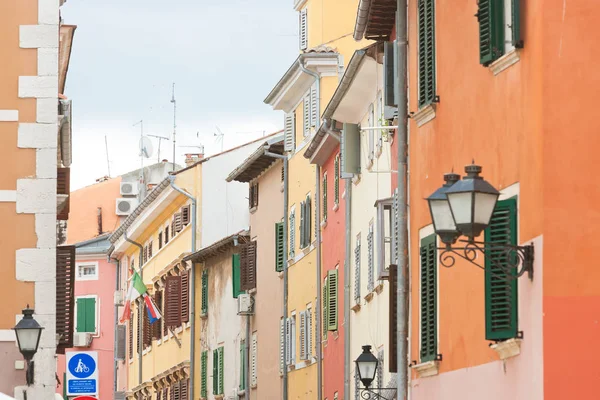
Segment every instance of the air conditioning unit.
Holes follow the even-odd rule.
[[[130,215],[133,210],[137,207],[138,203],[137,199],[133,198],[119,198],[117,199],[116,200],[116,214],[121,216],[125,216]]]
[[[124,302],[125,299],[124,298],[125,296],[123,291],[119,290],[114,292],[114,305],[118,306],[122,306]]]
[[[136,182],[121,182],[120,185],[120,194],[124,196],[133,196],[137,195],[139,191],[138,188],[138,183]]]
[[[237,314],[240,315],[253,315],[253,300],[250,294],[239,294],[238,297],[238,310]]]
[[[73,340],[73,346],[76,347],[89,347],[91,343],[92,338],[90,333],[84,333],[76,332],[78,333],[74,333]]]

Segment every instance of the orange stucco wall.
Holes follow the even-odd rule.
[[[121,177],[117,177],[106,181],[82,188],[71,193],[70,202],[70,213],[67,234],[67,242],[71,244],[90,239],[94,237],[98,236],[98,207],[102,208],[102,228],[103,232],[113,232],[119,225],[119,216],[115,214],[116,204],[116,199],[120,197],[120,187]]]

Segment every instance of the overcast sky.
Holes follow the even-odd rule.
[[[64,95],[73,100],[73,141],[72,190],[94,183],[95,179],[108,174],[105,146],[105,135],[107,139],[111,175],[115,176],[139,167],[138,144],[141,126],[132,126],[143,119],[144,133],[170,137],[173,129],[173,107],[170,101],[173,81],[177,103],[177,162],[183,163],[183,153],[197,150],[188,146],[204,145],[206,155],[221,151],[221,144],[214,135],[217,125],[224,134],[223,148],[227,149],[283,128],[283,114],[262,103],[265,97],[298,55],[297,16],[293,9],[292,0],[169,0],[68,0],[61,10],[64,23],[77,25]],[[172,159],[172,141],[162,141],[160,158]],[[155,150],[150,162],[157,162],[158,139],[153,139]]]

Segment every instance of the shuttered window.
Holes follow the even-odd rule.
[[[148,245],[148,259],[152,258],[153,254],[153,243],[151,240]]]
[[[241,282],[240,286],[241,290],[250,290],[256,288],[256,261],[257,255],[256,251],[257,247],[257,241],[253,241],[251,242],[240,246],[240,260]]]
[[[511,0],[511,25],[512,41],[512,45],[516,48],[521,48],[524,46],[523,41],[521,34],[521,29],[520,6],[520,0]]]
[[[212,374],[212,391],[213,395],[215,395],[219,394],[219,351],[218,347],[217,349],[213,350]]]
[[[181,305],[181,276],[167,276],[165,283],[165,311],[166,309],[165,322],[169,328],[178,327],[182,324]]]
[[[306,359],[310,360],[312,356],[313,338],[313,318],[312,309],[308,308],[305,312],[306,326],[305,337],[306,343],[305,347],[306,353]]]
[[[359,232],[356,239],[356,244],[354,252],[355,257],[354,262],[354,299],[356,304],[360,304],[361,288],[360,289],[361,284],[360,280],[361,270],[361,237]]]
[[[327,317],[327,327],[328,331],[336,331],[338,328],[338,269],[328,270],[327,283],[327,300],[328,304]]]
[[[161,232],[163,231],[159,232],[158,236],[159,246],[159,251],[162,248],[163,244],[163,232]]]
[[[479,0],[478,5],[478,11],[477,16],[479,24],[480,63],[485,66],[493,62],[504,54],[504,0]]]
[[[369,232],[367,236],[368,264],[368,275],[367,290],[370,294],[374,289],[374,239],[373,237],[374,233],[373,222],[371,222],[369,226]]]
[[[189,272],[190,271],[186,270],[181,273],[181,314],[182,322],[185,323],[189,321],[189,301],[190,303],[189,296]]]
[[[275,236],[276,244],[275,242],[276,258],[276,264],[275,262],[277,272],[282,272],[284,269],[285,261],[284,244],[285,238],[284,223],[280,222],[275,224]]]
[[[180,232],[183,228],[183,223],[182,214],[180,211],[179,213],[175,213],[173,217],[174,229],[174,233],[176,233]]]
[[[168,243],[170,238],[169,233],[169,226],[166,226],[164,230],[164,243],[166,244]]]
[[[186,379],[180,382],[180,396],[181,400],[190,400],[189,397],[189,379]]]
[[[303,133],[304,137],[305,137],[309,136],[310,132],[311,122],[311,99],[310,90],[309,90],[304,97],[303,106]]]
[[[120,360],[125,360],[126,356],[126,352],[127,326],[119,324],[116,330],[116,338],[115,359]]]
[[[328,286],[328,281],[327,276],[324,279],[322,290],[322,318],[323,340],[327,340],[328,325],[329,321],[328,316],[329,307],[328,294],[329,291]]]
[[[308,48],[307,25],[307,8],[305,8],[300,11],[299,16],[299,44],[300,50],[305,50]]]
[[[323,221],[327,221],[328,202],[327,181],[327,173],[323,173],[322,193],[322,217]],[[314,228],[318,230],[318,227]]]
[[[307,359],[306,342],[306,330],[307,325],[306,320],[306,313],[305,311],[301,311],[299,315],[300,317],[300,335],[299,339],[300,345],[300,360],[305,360]]]
[[[259,186],[258,182],[254,182],[249,185],[249,208],[252,209],[258,206],[259,192]]]
[[[70,168],[57,168],[57,195],[66,195],[68,196],[63,207],[57,214],[57,220],[68,220],[70,209]]]
[[[207,387],[208,365],[208,351],[203,351],[201,354],[201,380],[200,397],[203,398],[207,398]]]
[[[504,279],[507,275],[501,267],[508,268],[508,257],[514,256],[505,254],[502,250],[488,249],[486,253],[485,266],[485,294],[486,340],[504,340],[516,337],[518,328],[518,288],[516,279]],[[493,244],[504,244],[517,245],[517,201],[515,197],[507,200],[498,201],[485,234],[485,242]]]
[[[257,332],[253,332],[252,337],[250,355],[250,386],[254,388],[257,386]]]
[[[419,54],[418,58],[419,68],[419,108],[435,101],[436,91],[435,28],[435,0],[418,0],[418,40]]]
[[[422,362],[435,360],[437,355],[437,263],[436,234],[421,239],[420,254],[420,324],[421,328],[420,337],[420,356]]]
[[[181,207],[181,211],[182,225],[185,226],[189,224],[190,220],[190,207],[189,205]]]
[[[388,324],[389,330],[388,337],[389,359],[389,372],[393,373],[397,372],[397,294],[396,296],[398,280],[397,265],[393,264],[389,266],[389,302],[388,307],[389,311],[388,316]]]
[[[141,303],[140,306],[141,307],[140,312],[142,312],[143,324],[143,347],[144,349],[152,346],[152,338],[150,321],[148,315],[147,309],[143,303]]]
[[[295,112],[293,112],[285,115],[284,124],[284,150],[288,152],[293,152],[295,149]],[[282,174],[283,176],[283,169]]]
[[[311,243],[312,225],[312,210],[310,194],[309,196],[308,194],[304,202],[301,202],[301,209],[300,232],[300,247],[303,248],[309,247]]]
[[[339,204],[339,199],[340,167],[340,156],[341,155],[337,154],[334,160],[334,204],[337,205]]]
[[[245,357],[246,351],[246,345],[244,340],[240,340],[240,354],[239,361],[240,359],[239,380],[240,384],[239,385],[239,389],[241,390],[245,390],[246,388],[245,375],[246,364],[245,360],[246,356]]]
[[[152,338],[158,340],[162,338],[162,326],[163,318],[160,318],[152,324]],[[156,291],[154,295],[154,301],[160,313],[162,314],[162,291]]]
[[[218,394],[224,394],[224,347],[222,346],[218,348]]]
[[[295,231],[296,227],[295,220],[295,209],[292,209],[290,213],[289,222],[289,257],[294,259],[295,255]]]
[[[75,265],[75,246],[56,246],[56,333],[58,337],[57,354],[64,354],[64,349],[73,347],[73,332],[74,310],[75,306],[74,299]]]
[[[133,352],[134,338],[134,317],[133,310],[130,314],[130,317],[128,323],[128,343],[129,359],[132,359],[134,351]]]
[[[232,254],[232,280],[233,298],[238,298],[239,294],[245,292],[241,290],[241,282],[240,259],[240,254]]]
[[[317,97],[316,83],[314,83],[310,90],[310,107],[311,105],[310,114],[310,126],[314,128],[318,127],[319,123],[318,96]]]
[[[202,272],[201,283],[201,314],[203,315],[207,315],[208,311],[208,270],[203,270]]]
[[[279,371],[280,375],[283,375],[284,369],[285,368],[286,350],[284,341],[285,331],[285,322],[284,317],[280,318],[280,360]]]
[[[96,333],[96,298],[76,298],[77,318],[77,324],[76,326],[77,332],[83,332]]]

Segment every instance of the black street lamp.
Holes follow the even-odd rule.
[[[441,264],[447,267],[452,267],[455,263],[455,256],[465,259],[480,268],[486,269],[475,261],[478,252],[488,256],[493,252],[500,255],[504,262],[500,264],[495,258],[489,257],[493,265],[505,273],[497,276],[494,272],[488,271],[498,278],[504,280],[515,279],[527,272],[530,279],[533,279],[533,267],[534,251],[533,244],[522,246],[500,243],[489,243],[474,240],[488,227],[499,197],[499,191],[480,176],[482,167],[473,163],[465,167],[466,175],[461,181],[457,174],[448,174],[444,175],[445,184],[427,198],[435,232],[445,245],[439,257]],[[459,240],[467,244],[463,247],[451,247],[461,235],[466,236],[467,240]]]
[[[15,331],[18,343],[19,349],[21,353],[27,362],[26,381],[28,386],[33,384],[34,367],[32,359],[36,352],[37,352],[43,328],[39,324],[33,317],[34,310],[29,308],[27,304],[27,308],[23,310],[23,317],[13,329]]]
[[[375,378],[379,364],[378,360],[371,352],[371,346],[369,345],[362,346],[363,351],[355,361],[356,368],[360,380],[366,388],[362,389],[360,394],[363,399],[377,399],[388,400],[379,393],[384,390],[393,390],[396,388],[370,388],[371,384]]]

